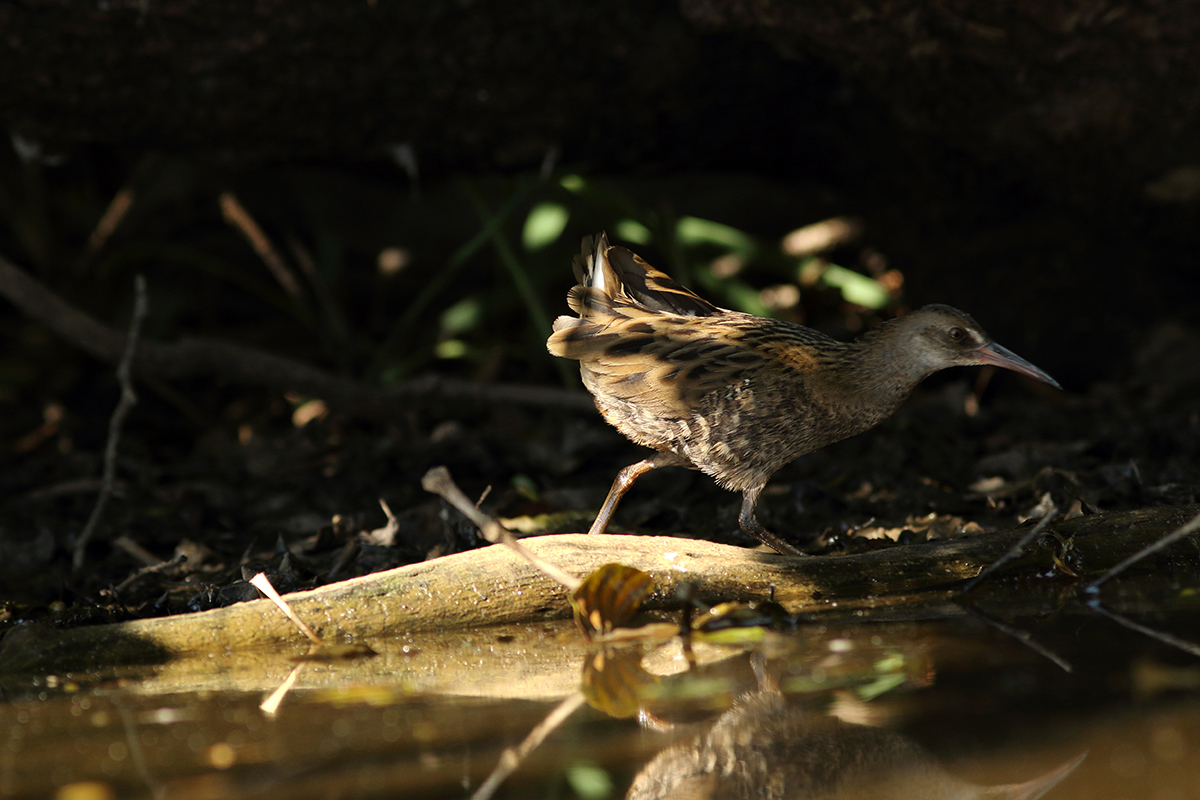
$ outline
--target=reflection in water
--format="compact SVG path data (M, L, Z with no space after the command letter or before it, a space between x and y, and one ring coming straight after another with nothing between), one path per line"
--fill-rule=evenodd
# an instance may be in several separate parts
M752 798L779 800L869 800L937 800L955 798L990 798L1010 800L1032 800L1045 794L1084 761L1082 755L1044 775L1024 783L999 786L977 786L950 775L919 745L889 730L842 722L838 719L787 705L783 695L771 690L745 695L705 733L664 750L642 770L627 794L628 800L690 800Z
M373 641L380 655L370 661L308 665L273 717L258 705L288 674L303 646L287 650L218 654L114 676L0 676L0 798L66 797L82 786L100 787L113 798L325 800L330 797L466 800L569 694L578 690L580 660L587 658L582 688L592 708L578 710L540 744L498 790L497 798L622 797L642 764L631 798L808 797L843 798L1036 797L1090 800L1200 800L1200 665L1113 629L1104 619L1089 627L1070 617L1035 632L1058 645L1077 668L1071 676L972 621L810 626L757 646L762 656L696 643L699 666L690 670L680 650L587 652L570 622ZM982 783L1025 780L1088 748L1088 759L1064 780L1073 763L1015 790L989 790L954 779L915 743L874 726L884 721L936 742L1003 741L1003 753L973 759L972 774ZM671 722L675 746L662 753L665 735L639 731L634 720L612 720L641 710ZM612 794L576 787L586 770L608 775ZM679 722L699 718L708 722L684 729ZM818 712L833 707L841 721ZM769 683L777 675L782 694Z

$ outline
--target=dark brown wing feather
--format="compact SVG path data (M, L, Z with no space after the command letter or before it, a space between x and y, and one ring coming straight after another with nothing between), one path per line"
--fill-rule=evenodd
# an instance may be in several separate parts
M708 316L721 313L721 309L696 295L625 248L610 245L604 233L583 239L582 252L575 258L573 266L578 283L567 296L571 309L586 317L589 312L603 314L607 311L618 310L631 303L647 310L690 316Z
M721 309L698 296L649 264L637 255L622 247L610 247L607 252L609 266L617 275L625 294L635 302L649 310L694 317L710 316L721 313Z

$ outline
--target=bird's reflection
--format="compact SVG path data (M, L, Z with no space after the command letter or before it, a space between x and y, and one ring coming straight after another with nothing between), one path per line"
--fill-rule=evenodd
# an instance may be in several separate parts
M1010 800L1030 800L1041 797L1075 769L1083 759L1083 755L1025 783L983 787L956 778L941 767L932 756L911 740L889 730L844 722L839 719L789 705L779 691L765 690L746 694L706 732L664 750L641 771L627 794L628 800L716 800L720 799L801 800L938 800L954 798L990 798Z

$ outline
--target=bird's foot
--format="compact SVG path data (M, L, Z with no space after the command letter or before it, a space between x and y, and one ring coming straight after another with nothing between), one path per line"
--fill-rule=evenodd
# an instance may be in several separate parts
M808 554L783 540L765 528L758 520L755 513L756 506L764 485L760 485L743 491L743 502L739 517L739 523L742 530L782 555L802 556Z
M752 515L748 521L744 518L740 520L742 530L782 555L799 556L806 556L805 552L785 541L764 527Z

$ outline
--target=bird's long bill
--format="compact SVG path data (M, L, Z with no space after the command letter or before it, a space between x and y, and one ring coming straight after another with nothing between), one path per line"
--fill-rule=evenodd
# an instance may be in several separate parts
M988 342L976 351L977 358L979 364L987 364L1011 370L1039 380L1061 389L1060 385L1048 374L1031 363L1013 353L1007 349L993 342Z

